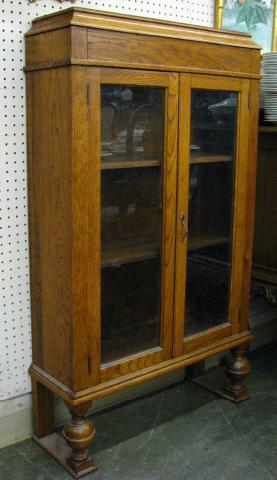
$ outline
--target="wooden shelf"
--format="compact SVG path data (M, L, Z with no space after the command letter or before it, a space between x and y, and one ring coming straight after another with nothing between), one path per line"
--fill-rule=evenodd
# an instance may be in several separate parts
M259 128L259 132L262 133L277 133L277 126L260 126Z
M192 129L200 130L219 131L235 131L235 127L231 125L206 123L193 123L191 126Z
M189 239L188 244L188 250L195 250L207 247L214 246L226 243L229 240L228 237L211 235L195 235Z
M114 266L121 265L138 261L146 260L158 256L159 252L159 245L157 240L154 236L133 241L127 240L119 242L116 242L116 244L111 243L105 246L102 251L102 261L101 263L102 267L109 267Z
M113 267L130 263L146 260L157 257L160 252L159 243L155 237L148 237L132 241L126 240L105 245L102 251L102 260L101 264L102 268ZM189 251L222 244L228 241L228 237L208 235L198 235L189 239L188 246Z
M101 163L101 170L125 169L135 168L139 168L156 167L161 165L161 161L159 160L131 160L127 161L123 160L119 160L115 159L116 160L102 160Z
M140 168L157 167L161 166L161 160L131 160L127 161L117 160L102 160L101 165L101 170L127 169L134 168ZM233 155L214 155L206 154L200 153L202 154L192 154L190 160L190 164L215 163L225 162L229 162L233 160Z
M229 162L233 160L233 156L231 155L205 155L201 153L202 154L195 154L191 155L190 162L190 164L195 164L210 163Z

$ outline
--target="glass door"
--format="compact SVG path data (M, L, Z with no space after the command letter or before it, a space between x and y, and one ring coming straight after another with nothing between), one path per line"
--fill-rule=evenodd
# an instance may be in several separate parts
M101 267L101 303L100 364L102 381L154 364L169 358L172 354L173 266L167 259L174 257L174 231L175 207L174 202L176 187L175 183L177 158L176 130L177 126L177 76L163 73L140 72L112 69L100 69L99 88L99 111L100 146L99 151L101 231L100 247Z
M243 232L243 220L245 209L245 199L243 186L246 158L243 154L247 145L247 136L243 135L247 120L247 81L203 77L199 76L184 76L182 80L182 113L187 108L181 120L180 131L180 149L179 168L181 172L178 191L177 250L177 262L180 273L184 279L177 295L181 304L177 309L176 319L186 351L211 341L216 341L237 331L240 300ZM181 137L185 130L186 144L182 142ZM184 348L179 341L179 350Z

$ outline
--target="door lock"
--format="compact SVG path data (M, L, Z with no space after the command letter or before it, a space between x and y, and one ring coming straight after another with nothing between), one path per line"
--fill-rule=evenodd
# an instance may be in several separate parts
M186 216L184 212L182 212L180 216L180 220L183 228L182 231L183 229L181 236L181 242L184 242L188 234L188 230L186 220Z

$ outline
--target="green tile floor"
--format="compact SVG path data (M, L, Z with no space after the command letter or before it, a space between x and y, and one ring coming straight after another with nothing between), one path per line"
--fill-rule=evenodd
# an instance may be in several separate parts
M87 480L273 480L277 480L277 344L272 344L249 355L254 370L246 383L252 399L237 406L202 390L190 383L184 382L143 398L123 404L93 416L97 434L91 449L94 460L98 467L98 471L87 476ZM64 480L72 478L61 467L30 439L0 450L0 480ZM216 367L206 374L218 377L220 369Z

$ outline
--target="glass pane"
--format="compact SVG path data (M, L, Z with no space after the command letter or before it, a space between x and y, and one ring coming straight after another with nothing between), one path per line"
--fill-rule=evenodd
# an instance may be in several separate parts
M237 93L201 90L193 90L192 94L190 162L188 236L187 276L186 291L185 336L199 333L215 326L229 322L229 297L231 273L230 268L232 258L232 227L235 165L236 129L237 113Z
M122 162L133 162L150 161L157 163L162 160L163 152L164 105L164 93L163 89L153 88L135 87L103 86L101 89L101 161L105 164L116 164L119 168Z
M102 320L101 342L102 364L160 346L161 235L162 229L162 168L164 128L164 89L135 87L102 86L101 91L101 216L102 269L101 288Z

